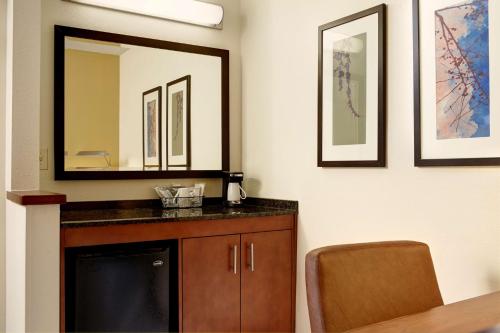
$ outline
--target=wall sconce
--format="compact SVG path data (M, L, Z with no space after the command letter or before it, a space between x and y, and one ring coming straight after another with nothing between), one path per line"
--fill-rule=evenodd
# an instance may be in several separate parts
M125 12L174 21L186 23L213 28L218 29L222 29L222 24L224 13L223 7L219 5L195 0L63 0L66 1Z

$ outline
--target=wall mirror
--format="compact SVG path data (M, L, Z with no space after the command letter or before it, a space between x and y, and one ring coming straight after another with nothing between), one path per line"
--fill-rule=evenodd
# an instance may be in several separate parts
M100 179L193 178L216 178L229 169L229 51L205 47L60 26L55 26L55 180Z

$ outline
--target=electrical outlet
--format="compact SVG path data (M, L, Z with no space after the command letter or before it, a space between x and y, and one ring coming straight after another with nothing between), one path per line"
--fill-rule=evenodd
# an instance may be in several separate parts
M46 148L42 148L41 150L40 148L39 161L39 169L42 170L48 170L48 149Z

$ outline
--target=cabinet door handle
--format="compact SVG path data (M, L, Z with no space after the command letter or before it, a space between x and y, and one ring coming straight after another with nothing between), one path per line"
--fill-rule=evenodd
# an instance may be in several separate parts
M250 270L251 272L255 272L255 261L253 251L253 247L254 249L253 243L250 243L250 245L247 245L247 267L251 269Z
M254 250L254 243L251 243L248 248L248 249L250 256L250 261L249 265L251 272L254 272L255 270Z
M233 271L236 276L237 274L237 255L238 249L237 245L233 245Z

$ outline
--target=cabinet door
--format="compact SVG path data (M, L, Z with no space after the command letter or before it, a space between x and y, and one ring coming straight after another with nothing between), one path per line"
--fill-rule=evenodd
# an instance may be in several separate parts
M292 231L285 231L267 232L241 235L243 248L242 259L242 332L292 332L292 291Z
M183 332L240 332L240 235L229 236L188 239L183 240L182 251L182 286L183 294L182 305L183 317Z

